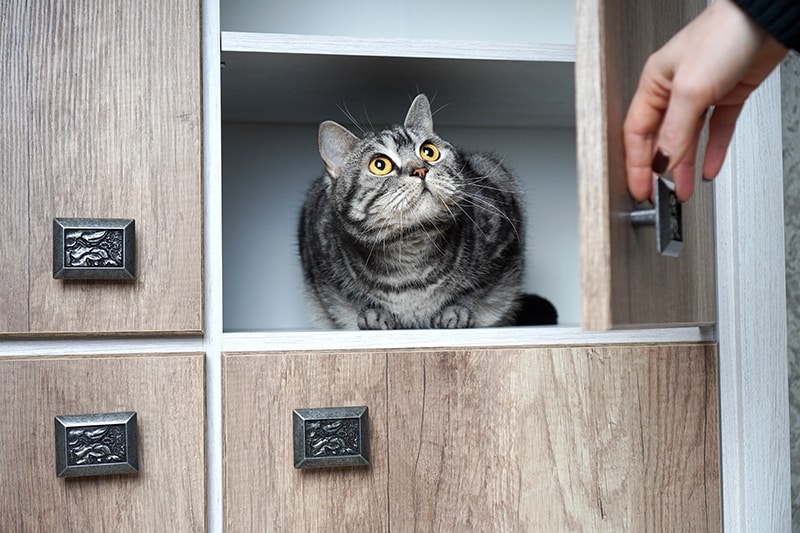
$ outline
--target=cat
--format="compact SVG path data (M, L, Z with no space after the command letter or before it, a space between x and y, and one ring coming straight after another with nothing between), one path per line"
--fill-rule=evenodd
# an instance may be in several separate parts
M534 307L533 314L524 319L527 323L555 323L557 315L551 304L540 297L522 294L525 225L519 183L495 155L462 153L434 132L430 102L423 93L414 99L402 124L358 137L334 121L321 122L318 134L319 151L327 172L309 188L299 219L298 244L308 297L319 323L328 327L348 329L462 328L512 325L521 306Z

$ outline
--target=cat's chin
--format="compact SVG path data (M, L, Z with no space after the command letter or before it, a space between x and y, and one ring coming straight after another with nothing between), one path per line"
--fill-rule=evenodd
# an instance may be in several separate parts
M426 187L418 195L415 202L410 207L409 212L406 216L414 219L420 223L432 223L454 218L454 209L458 209L453 201L448 205L448 198Z
M445 222L449 220L454 220L454 213L451 209L431 192L426 190L417 195L412 202L408 202L402 209L397 209L391 212L374 213L374 222L373 229L387 228L400 229L412 228Z

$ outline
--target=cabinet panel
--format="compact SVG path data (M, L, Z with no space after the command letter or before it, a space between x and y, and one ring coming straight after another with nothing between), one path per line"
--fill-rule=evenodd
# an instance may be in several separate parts
M664 3L623 0L590 0L576 3L576 110L577 120L583 326L589 329L608 329L614 327L710 324L715 320L713 205L711 185L699 184L693 198L683 206L684 249L679 259L658 256L655 250L654 230L645 228L633 228L628 215L634 207L626 188L622 127L628 104L637 84L640 71L648 55L662 44L706 5L703 0Z
M11 94L3 100L3 113L25 114L12 124L13 138L26 138L29 154L23 150L13 156L19 171L9 204L18 206L10 245L24 251L25 257L16 257L12 270L30 269L29 278L14 280L15 289L14 305L30 310L24 324L10 324L4 331L12 333L83 333L200 332L202 327L201 90L200 61L200 0L127 2L121 1L100 2L54 0L43 2L11 2L11 8L28 23L11 29L12 37L3 44L11 47L12 57L21 56L24 84L12 85ZM137 279L131 282L71 281L52 279L52 221L54 217L81 218L128 218L136 220Z
M224 497L226 529L233 531L388 531L387 503L386 420L386 353L348 353L276 354L225 354L223 361L224 407ZM298 470L293 467L292 409L304 408L356 406L368 405L371 466L338 469Z
M0 6L0 20L4 21L0 26L0 51L4 60L3 81L0 85L0 108L2 115L0 122L0 136L3 148L0 160L0 226L0 270L3 280L0 290L0 331L26 331L28 326L27 290L28 286L28 248L27 244L28 220L27 203L28 187L27 183L29 143L26 130L28 110L22 97L27 89L26 64L27 44L23 37L27 29L23 10L17 2L3 2Z
M719 423L716 348L712 345L666 345L660 346L510 349L434 352L272 354L226 355L224 361L225 522L231 530L266 529L308 531L321 529L427 531L717 531L720 527ZM370 409L371 467L310 471L293 470L291 410L300 407L323 407L367 404Z
M389 466L390 522L393 529L443 531L718 531L720 527L720 490L716 355L714 346L636 347L537 349L391 354L389 358Z
M0 502L4 525L16 531L160 531L169 523L174 530L203 532L205 525L205 392L204 356L200 354L172 355L7 358L0 360L0 405L7 406L0 411ZM54 417L59 415L136 411L138 420L139 474L65 479L56 477L54 433Z

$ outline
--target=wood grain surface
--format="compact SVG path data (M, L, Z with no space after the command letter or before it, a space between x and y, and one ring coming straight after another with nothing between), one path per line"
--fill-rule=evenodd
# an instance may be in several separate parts
M728 155L728 161L717 180L715 203L718 215L717 247L726 267L719 271L719 318L721 425L725 507L723 524L726 532L775 531L793 531L791 489L794 468L790 450L797 443L795 419L790 410L790 387L796 387L791 366L787 365L787 324L789 339L797 335L796 322L787 316L786 282L794 283L785 271L786 246L790 256L796 253L796 239L784 239L784 171L782 154L780 73L776 71L753 93L738 120ZM789 221L798 215L789 208L786 214Z
M0 332L11 331L28 331L28 188L29 140L26 127L29 115L28 101L24 98L29 84L26 68L28 50L26 36L28 30L23 1L0 2L0 54L3 58L3 80L0 84L0 108L2 115L0 122L0 199L0 276L2 280L0 291Z
M20 62L19 78L26 81L3 88L4 123L11 116L11 139L25 139L29 151L22 150L14 156L16 174L11 202L4 202L3 219L13 216L24 223L10 242L25 252L25 258L14 258L14 270L30 268L30 289L25 278L14 280L13 305L30 305L29 327L10 326L2 330L11 333L129 333L202 331L201 94L200 55L200 0L126 2L122 0L103 2L54 0L45 2L13 1L3 7L25 23L7 30L12 36L1 41ZM137 279L133 282L63 281L52 278L52 221L54 217L131 218L136 220ZM7 204L27 213L6 214ZM20 298L21 291L29 292L29 298Z
M387 496L386 415L386 353L350 353L337 354L225 354L223 360L224 476L225 531L388 531ZM330 470L297 470L293 466L292 410L300 408L359 406L369 406L370 446L371 466Z
M712 345L633 346L332 354L245 354L225 356L225 481L226 525L236 531L266 524L268 529L310 530L437 531L718 531L720 526L719 422L716 348ZM295 406L332 406L364 403L370 407L373 464L368 470L346 469L310 473L292 471L290 412ZM254 457L267 456L263 466L254 467Z
M578 139L578 163L583 327L593 330L637 326L700 325L714 323L715 313L713 205L711 185L699 183L693 198L683 206L684 249L679 259L657 256L653 229L632 227L628 215L634 207L626 188L622 128L626 111L646 58L703 8L706 3L700 0L664 3L623 0L588 0L576 3L576 107Z
M91 531L140 532L145 531L205 531L205 389L204 356L200 354L173 355L3 358L0 362L0 419L0 503L3 530L76 532ZM66 479L55 477L54 416L112 412L136 411L139 431L139 474Z
M715 349L709 346L663 347L577 348L405 354L389 358L390 423L389 431L391 528L403 531L718 531L720 522L718 417Z

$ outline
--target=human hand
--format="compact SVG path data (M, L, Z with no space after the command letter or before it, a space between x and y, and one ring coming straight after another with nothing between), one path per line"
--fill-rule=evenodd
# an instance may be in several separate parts
M719 173L734 131L736 121L747 98L770 73L787 53L787 49L771 37L730 0L716 0L661 48L650 56L643 69L637 90L630 105L623 129L628 187L635 201L646 200L652 193L653 173L673 172L677 198L682 202L691 197L694 189L696 156L699 136L709 108L714 105L709 122L709 134L701 175L710 180Z

